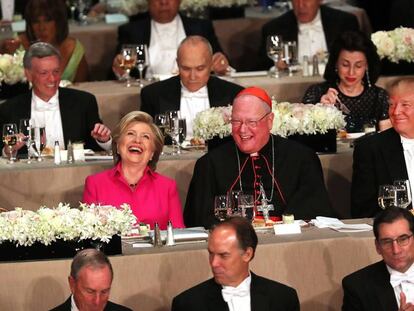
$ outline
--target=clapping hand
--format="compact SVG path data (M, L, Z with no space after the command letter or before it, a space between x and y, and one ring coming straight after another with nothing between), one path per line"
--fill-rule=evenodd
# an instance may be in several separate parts
M409 302L407 304L406 297L406 296L403 291L402 293L401 291L400 296L400 306L399 311L414 311L414 306L413 304Z
M96 123L93 130L91 132L91 136L98 141L102 143L108 142L111 137L111 131L108 127L103 124L99 123Z

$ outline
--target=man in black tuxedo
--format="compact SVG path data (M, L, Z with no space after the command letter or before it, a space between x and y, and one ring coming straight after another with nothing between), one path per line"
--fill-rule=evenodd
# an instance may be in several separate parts
M218 74L225 74L229 66L228 60L223 53L217 38L211 21L185 17L178 13L181 0L148 0L148 13L142 17L119 27L118 32L118 52L123 44L147 44L150 56L150 71L154 74L172 74L176 69L175 59L176 51L180 42L187 36L194 35L199 35L205 37L210 43L213 49L213 65L212 69ZM117 76L124 74L120 67L121 61L121 56L117 55L114 60L112 69Z
M182 118L185 118L187 123L187 137L192 138L192 122L196 114L211 107L226 106L232 103L234 97L244 88L238 85L210 75L212 64L212 50L210 44L204 37L198 36L189 36L182 41L177 52L177 59L179 75L166 80L151 84L143 88L141 92L141 110L146 112L152 116L172 110L180 110Z
M365 311L414 310L414 244L413 240L414 228L414 218L410 211L400 208L390 208L383 211L377 215L374 221L374 226L375 244L378 254L382 256L383 260L368 266L345 277L342 282L344 293L342 311Z
M90 310L101 311L131 311L131 309L115 303L108 301L113 277L113 271L111 263L105 254L98 250L94 249L84 249L76 254L72 262L70 275L68 278L69 284L72 294L64 303L52 309L51 311L69 311L73 310L86 311Z
M353 218L372 217L381 210L377 201L379 185L392 184L396 180L410 180L411 185L414 185L414 145L414 78L402 78L397 80L390 86L388 91L390 95L389 115L393 128L387 130L369 137L363 138L356 142L353 157L353 172L351 192L351 214Z
M260 59L264 69L274 65L266 55L266 38L270 35L281 35L283 41L297 41L299 62L302 62L303 56L307 55L311 61L312 56L319 52L329 51L331 45L335 38L341 33L345 31L355 31L359 29L357 18L353 14L330 8L321 4L322 0L292 0L293 9L265 24L262 28L262 43L260 51Z
M46 145L50 147L54 146L55 141L59 141L60 146L67 146L68 142L83 141L86 148L97 150L110 149L111 145L110 129L102 124L99 117L96 99L92 94L72 89L59 88L61 72L60 63L61 59L59 51L50 44L40 42L32 45L25 54L23 62L27 79L33 86L32 91L19 95L9 100L0 106L0 125L7 123L14 123L19 125L19 119L32 119L35 126L46 126ZM14 148L19 149L24 146L24 142L19 142Z
M247 219L239 217L235 217L226 220L214 227L210 233L208 241L209 262L213 274L213 278L185 291L174 298L172 304L172 311L191 311L195 310L204 311L210 310L221 311L227 310L234 311L246 310L251 311L255 310L266 311L276 310L285 311L299 310L299 303L296 291L292 288L277 282L256 275L249 271L249 263L254 257L258 240L254 229Z

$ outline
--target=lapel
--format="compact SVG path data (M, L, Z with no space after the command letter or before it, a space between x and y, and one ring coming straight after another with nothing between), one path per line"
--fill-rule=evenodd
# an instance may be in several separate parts
M160 96L160 104L159 102L160 107L159 111L167 111L178 110L180 109L181 91L181 87L179 75L175 77L171 78L171 83L165 85L165 90L160 90L162 96Z
M210 76L210 77L207 83L207 87L209 102L210 107L215 107L224 105L228 105L227 104L221 103L218 96L221 91L221 90L216 87L215 88L216 81L214 81L214 78Z
M377 273L375 273L375 279L373 283L373 287L372 288L375 293L375 295L378 299L379 304L382 306L382 310L386 311L391 310L397 310L398 308L397 302L395 296L393 289L390 283L390 275L383 260L377 264L378 266Z
M250 272L252 277L251 282L250 290L251 300L251 310L258 310L265 311L269 309L269 305L270 305L268 300L269 298L265 293L264 289L261 283L259 278L254 273Z
M207 310L214 311L229 311L229 309L227 303L223 300L221 292L222 287L214 281L214 278L213 278L209 280L209 281L207 293Z
M387 166L388 173L392 180L404 179L408 179L408 175L405 163L404 154L399 134L393 129L391 129L384 133L384 138L383 143L379 150L384 159L383 163Z
M331 44L335 38L333 38L333 35L336 29L335 26L335 21L331 21L331 17L327 11L326 13L326 9L324 5L320 5L321 18L322 24L325 36L327 47L329 49Z
M76 126L76 122L73 122L72 117L72 113L76 113L75 111L71 111L71 103L70 98L69 98L64 94L64 90L61 89L63 88L59 88L59 106L61 118L63 134L65 145L66 147L68 143L67 138L68 137L72 137L71 133L73 132L73 128Z
M148 45L147 46L149 47L150 42L151 30L151 20L149 16L147 16L144 20L143 24L142 22L143 29L137 29L136 32L137 33L141 32L143 35L143 43Z
M32 90L31 90L23 95L25 96L21 98L23 99L22 100L18 107L19 107L20 112L18 113L22 116L25 116L22 118L27 118L27 116L30 120L31 116L31 106L32 94Z

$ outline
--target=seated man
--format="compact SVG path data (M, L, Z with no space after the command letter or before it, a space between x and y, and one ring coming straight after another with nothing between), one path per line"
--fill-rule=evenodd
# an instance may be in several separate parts
M378 254L382 256L383 260L368 266L345 277L342 282L344 293L342 311L364 311L381 310L385 311L394 310L414 310L414 244L413 240L414 228L414 221L413 216L408 210L399 208L390 208L383 211L377 215L374 221L374 226L375 244Z
M214 277L194 287L187 290L174 298L172 304L172 311L209 310L228 310L232 311L245 310L258 310L262 311L281 310L291 311L299 309L299 301L295 290L285 285L256 275L249 270L249 263L254 257L258 239L255 231L249 221L240 217L235 217L218 224L210 233L208 241L209 263Z
M52 309L51 311L72 311L76 310L83 311L89 310L110 311L129 311L132 309L108 301L113 277L113 271L111 263L105 254L98 250L94 249L84 249L76 254L72 262L70 275L68 278L70 288L72 295L62 304Z
M104 149L109 150L111 146L110 130L102 124L99 117L96 99L92 94L68 88L59 88L61 75L60 68L61 57L59 51L48 43L39 42L32 45L26 52L23 61L27 80L32 83L32 91L21 94L9 100L0 106L0 131L4 123L15 123L18 127L20 119L32 119L36 126L46 126L46 144L49 148L54 146L55 141L58 141L60 146L67 146L68 142L83 141L86 148L97 150ZM18 149L24 146L24 142L20 142L14 147Z
M314 151L294 141L270 134L274 116L271 110L271 100L264 90L256 87L250 87L240 92L234 100L231 118L233 140L216 148L202 157L196 162L192 179L190 184L184 211L184 219L187 227L198 226L210 227L216 220L213 214L214 196L223 195L236 191L254 195L255 204L256 208L265 207L270 212L270 216L280 216L285 213L293 214L296 219L310 219L319 215L332 216L332 212L324 183L320 161Z
M351 214L353 218L372 217L382 209L378 205L378 190L380 185L391 184L396 180L410 180L411 185L414 185L414 109L414 78L401 78L392 83L388 90L390 96L389 115L390 120L393 127L375 135L364 138L356 143L353 155L353 171L351 193Z
M334 40L338 35L347 30L359 30L358 22L356 17L350 13L330 8L321 4L322 0L292 0L293 9L271 21L265 24L262 29L262 43L260 51L260 60L263 61L263 68L268 68L274 64L271 61L266 55L266 38L270 35L281 35L283 41L296 41L298 48L298 61L301 63L305 54L311 60L314 54L328 51Z
M179 75L163 81L154 83L143 88L141 92L141 110L146 112L153 116L173 110L181 110L181 118L186 118L187 137L192 138L192 134L193 120L198 112L205 110L211 107L224 106L231 104L234 98L243 87L227 81L214 77L210 76L212 65L212 50L208 41L204 38L200 36L189 36L182 41L177 51L177 60L179 71Z
M211 21L185 17L178 13L181 0L148 0L148 14L138 20L130 22L119 27L118 32L118 51L122 44L147 44L150 57L150 65L149 69L152 74L172 74L177 72L176 54L179 43L187 36L192 35L199 35L205 37L211 44L214 52L212 69L218 74L225 74L229 66L228 60L223 53L216 36ZM113 71L118 75L122 75L123 71L120 67L120 55L116 55L113 64Z

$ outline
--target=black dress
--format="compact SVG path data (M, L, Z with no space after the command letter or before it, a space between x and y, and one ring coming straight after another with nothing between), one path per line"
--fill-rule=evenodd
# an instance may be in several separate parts
M375 86L367 88L365 87L363 92L359 95L354 97L347 96L340 91L337 85L326 82L310 86L305 93L302 101L306 104L314 104L319 103L322 96L327 92L329 88L335 88L338 92L338 96L342 103L350 110L350 114L346 115L345 119L346 123L346 130L349 132L363 132L363 128L365 124L375 122L377 129L379 121L388 119L388 96L387 91L379 87Z

